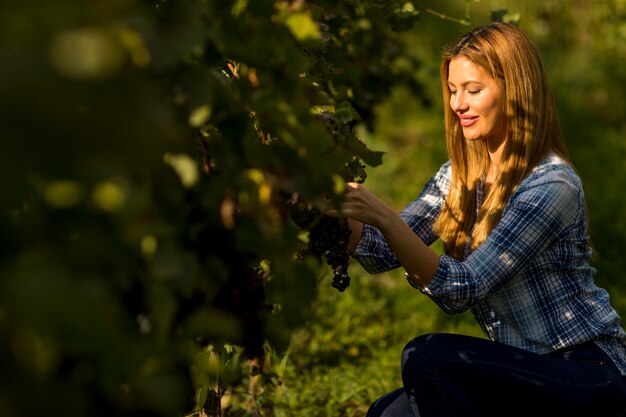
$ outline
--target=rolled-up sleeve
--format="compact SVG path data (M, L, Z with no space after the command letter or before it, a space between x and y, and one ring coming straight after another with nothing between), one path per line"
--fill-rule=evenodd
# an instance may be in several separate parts
M562 235L585 207L581 207L580 186L573 178L563 171L551 171L537 179L521 186L515 191L504 210L500 221L486 240L470 255L462 262L446 256L441 256L439 267L431 281L426 287L415 287L431 298L445 311L451 313L463 312L488 296L518 275L533 261L536 256L550 245L562 238Z

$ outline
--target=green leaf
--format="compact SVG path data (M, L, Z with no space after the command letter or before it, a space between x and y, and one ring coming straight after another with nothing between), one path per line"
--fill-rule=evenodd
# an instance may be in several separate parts
M309 12L298 12L288 15L285 20L285 23L295 37L300 41L313 40L317 40L321 39L321 34L318 25L312 18Z
M409 30L417 20L419 17L419 12L411 2L406 2L402 8L397 8L390 14L388 18L388 22L391 26L392 30L397 32Z
M500 9L492 11L491 16L492 21L508 23L518 26L521 20L521 13L511 13L506 9Z
M350 172L351 180L356 182L363 183L367 177L367 173L365 169L365 165L363 165L358 157L354 157L347 165L347 167Z
M354 137L350 140L346 141L346 144L350 151L360 158L364 163L371 167L375 167L382 164L382 158L385 152L371 150L361 141L358 138Z
M196 395L196 399L195 404L194 411L199 411L203 409L205 404L208 397L209 388L206 384L197 390Z
M348 101L344 100L335 108L335 117L342 122L346 123L357 120L360 120L360 117L358 113L354 108Z

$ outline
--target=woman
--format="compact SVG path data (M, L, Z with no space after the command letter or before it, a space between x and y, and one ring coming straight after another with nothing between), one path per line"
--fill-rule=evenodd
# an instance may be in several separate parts
M348 217L351 229L350 250L368 272L376 273L402 266L410 284L429 297L449 314L470 309L491 340L448 334L431 334L418 337L407 344L402 356L402 376L404 387L377 400L369 410L369 417L526 416L626 416L626 334L620 325L620 318L609 302L607 292L594 284L588 242L584 195L581 183L571 163L561 135L552 94L537 49L522 31L511 25L496 22L468 32L442 56L441 71L445 109L446 134L449 157L415 201L407 205L400 214L357 183L349 183L341 213ZM441 256L428 247L440 237L447 253Z

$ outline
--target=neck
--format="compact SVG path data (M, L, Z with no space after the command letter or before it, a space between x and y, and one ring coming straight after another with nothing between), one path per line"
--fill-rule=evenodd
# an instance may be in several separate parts
M494 182L498 175L499 167L502 153L504 148L505 140L498 138L491 138L487 140L487 148L489 156L489 165L487 170L486 179L487 188Z
M504 137L493 137L487 139L487 148L491 165L499 166L502 153L506 142Z
M486 191L488 191L489 187L494 183L497 177L498 173L498 167L492 163L490 163L489 167L488 167L486 175L485 180Z

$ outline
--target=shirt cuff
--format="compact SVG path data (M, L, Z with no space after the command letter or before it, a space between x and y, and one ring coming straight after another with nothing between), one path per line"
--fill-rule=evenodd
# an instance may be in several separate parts
M448 258L445 256L441 256L439 264L437 269L433 277L427 286L421 286L412 280L407 272L404 273L404 277L411 286L421 292L430 297L434 296L443 289L447 276L447 272L449 268L448 263Z

